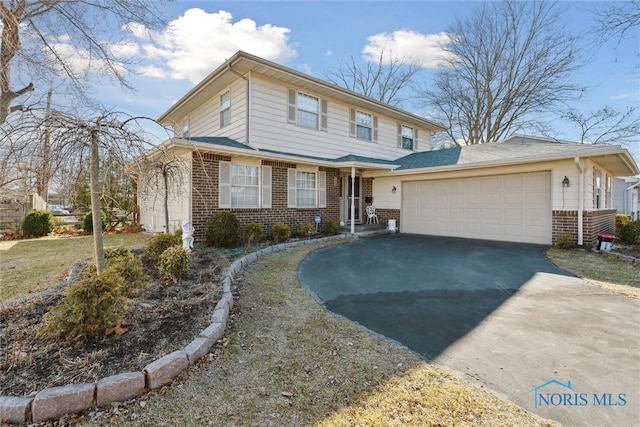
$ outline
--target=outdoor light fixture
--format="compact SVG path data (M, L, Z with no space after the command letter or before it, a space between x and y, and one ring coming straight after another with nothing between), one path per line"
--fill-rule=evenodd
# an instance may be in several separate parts
M566 175L562 181L563 188L564 187L569 187L570 185L570 181L568 177Z
M397 190L396 186L393 186L391 191L394 195L395 194Z

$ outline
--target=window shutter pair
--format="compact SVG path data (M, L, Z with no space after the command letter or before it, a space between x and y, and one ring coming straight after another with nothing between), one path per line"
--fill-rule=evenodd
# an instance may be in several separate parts
M317 198L317 208L326 208L326 172L322 171L316 172ZM297 176L297 169L288 169L288 197L287 208L296 208L297 190L296 180Z
M397 139L397 146L398 148L402 148L402 129L403 125L402 124L398 124ZM413 129L413 150L416 151L418 147L418 130L414 128Z
M297 91L294 89L288 89L288 122L295 124L297 123L296 115L297 111ZM319 125L321 131L328 131L328 104L326 100L320 99L320 110L319 115L320 121Z
M219 161L219 197L218 208L231 208L231 163L226 161ZM272 166L261 166L261 200L260 207L268 209L272 207Z

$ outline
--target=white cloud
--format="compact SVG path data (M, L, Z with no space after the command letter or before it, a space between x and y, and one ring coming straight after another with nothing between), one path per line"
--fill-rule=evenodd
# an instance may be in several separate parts
M330 50L326 50L324 54L324 56L331 56L333 55L333 51L329 49Z
M309 75L313 75L312 68L313 67L309 64L300 64L298 67L299 70L305 74Z
M134 36L144 40L148 37L154 41L154 45L145 43L142 47L146 60L152 62L149 77L158 77L157 68L163 68L168 76L174 79L187 79L196 84L237 51L242 50L275 62L286 62L297 55L296 48L288 43L289 29L268 24L259 26L251 19L242 19L234 23L232 15L224 10L213 13L208 13L201 9L195 8L186 11L182 16L171 22L165 31L154 33L138 24L127 25L128 31Z
M423 68L436 68L440 66L445 53L442 46L451 40L449 35L443 32L436 34L424 34L409 30L398 30L391 33L381 33L370 36L367 40L368 42L363 51L364 56L369 60L377 61L380 56L384 51L384 60L389 61L393 58L400 58L415 61Z

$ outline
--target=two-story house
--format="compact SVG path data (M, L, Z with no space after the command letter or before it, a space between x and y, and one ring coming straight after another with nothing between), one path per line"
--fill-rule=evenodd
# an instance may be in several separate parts
M176 135L154 151L157 156L170 154L184 160L187 179L175 181L170 197L170 228L179 228L181 220L190 220L195 228L196 239L203 237L205 223L216 210L231 210L241 223L260 222L267 231L274 222L286 222L295 233L301 223L312 223L317 215L324 221L331 219L350 225L366 220L365 205L375 205L379 221L396 220L402 232L550 244L565 231L573 234L577 243L590 242L601 228L613 227L615 210L611 208L611 176L638 174L638 168L629 153L621 147L566 144L531 137L511 137L504 142L432 151L431 135L445 129L439 124L308 75L243 52L238 52L191 90L158 119L160 123L172 126ZM151 231L164 231L163 189L139 195L141 223Z

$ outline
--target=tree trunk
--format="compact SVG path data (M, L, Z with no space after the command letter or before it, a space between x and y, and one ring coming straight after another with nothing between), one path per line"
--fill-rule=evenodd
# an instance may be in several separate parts
M90 178L91 200L91 206L93 230L94 242L94 256L97 273L99 274L105 270L105 261L102 230L101 211L101 195L99 181L99 164L98 141L98 128L93 128L90 132Z
M164 169L162 173L163 175L163 180L165 193L164 196L164 202L165 224L165 230L168 234L170 232L169 227L169 210L168 205L169 195L169 191L168 172Z

